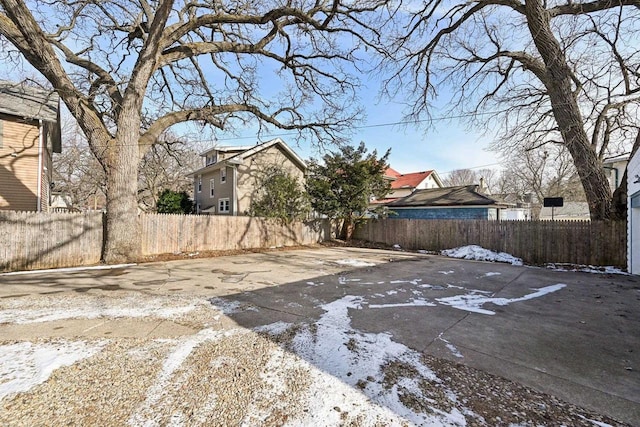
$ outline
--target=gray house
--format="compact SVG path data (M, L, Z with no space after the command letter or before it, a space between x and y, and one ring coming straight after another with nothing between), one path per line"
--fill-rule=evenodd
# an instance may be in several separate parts
M494 199L481 193L478 185L461 186L416 190L411 195L387 204L389 210L395 212L397 215L390 215L389 218L406 219L467 219L496 220L500 218L500 210L515 206Z
M304 161L281 139L277 138L267 142L251 146L225 146L215 147L201 153L205 166L188 175L194 179L194 199L196 206L196 213L223 215L245 215L249 209L252 200L260 194L261 182L265 171L271 168L276 168L293 176L303 182L307 167Z

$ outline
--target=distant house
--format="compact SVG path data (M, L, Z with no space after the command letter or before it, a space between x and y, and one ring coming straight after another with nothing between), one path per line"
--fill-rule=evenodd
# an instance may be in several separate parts
M628 272L640 275L640 150L638 150L629 162L627 171L628 199L627 203L628 209L627 225L628 229Z
M514 206L513 205L499 201L481 193L478 185L460 186L417 190L408 196L387 204L389 209L397 214L388 218L409 219L471 219L496 220L501 217L500 211Z
M262 173L271 167L275 167L303 181L307 167L304 161L280 138L253 146L233 147L215 147L201 153L205 166L188 175L194 178L194 199L196 206L196 213L226 215L245 215L249 208L253 199L259 192L261 183Z
M615 191L620 185L629 160L629 153L607 158L603 160L603 167L608 180L610 185L611 191Z
M587 202L570 202L564 201L563 206L554 208L548 207L542 207L540 213L539 220L564 220L571 221L590 220L590 216L589 207Z
M436 188L441 188L443 184L436 171L432 170L419 172L415 172L406 174L402 174L390 167L385 172L385 177L391 181L391 190L386 197L388 199L395 199L405 197L417 190Z
M52 153L61 153L61 139L59 97L56 93L34 88L26 87L18 83L0 81L0 210L31 211L49 211L50 193L52 178Z
M529 194L523 196L517 193L504 193L500 194L489 194L489 196L495 199L506 203L512 207L500 210L500 220L514 221L531 220L533 212L531 206L531 195Z

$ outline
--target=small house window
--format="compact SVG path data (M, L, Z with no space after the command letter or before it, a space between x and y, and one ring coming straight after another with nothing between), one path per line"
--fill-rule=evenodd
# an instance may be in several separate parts
M197 191L199 193L201 193L202 189L202 177L200 176L198 176Z
M214 197L214 179L210 179L210 197Z
M220 171L220 179L221 183L225 183L226 181L226 168L222 168Z
M215 153L206 156L206 166L208 166L216 163L217 161L217 154Z
M218 209L219 213L229 213L230 211L230 207L229 198L219 199L219 207Z

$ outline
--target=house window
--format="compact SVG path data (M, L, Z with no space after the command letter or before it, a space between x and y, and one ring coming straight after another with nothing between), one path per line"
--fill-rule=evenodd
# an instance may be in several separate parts
M214 197L214 178L210 179L210 197Z
M200 175L198 176L197 191L199 193L201 193L202 189L202 177Z
M212 165L213 164L217 162L217 154L215 153L206 156L206 166Z
M220 179L221 183L225 183L226 181L226 168L222 168L220 171Z
M230 205L229 198L223 198L225 199L220 199L219 202L218 212L221 213L229 213L230 211Z
M201 211L201 206L199 203L197 204L196 213L200 213Z

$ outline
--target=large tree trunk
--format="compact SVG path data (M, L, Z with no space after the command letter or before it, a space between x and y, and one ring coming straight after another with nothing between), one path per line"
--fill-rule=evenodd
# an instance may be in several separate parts
M550 17L541 0L526 0L525 7L527 18L527 23L535 44L546 66L547 74L543 82L547 89L551 101L553 112L565 145L572 157L583 187L589 206L591 219L608 219L612 216L611 191L605 173L595 151L591 146L589 139L584 129L584 123L574 94L572 90L572 74L560 45L552 32L550 21Z
M346 241L350 241L352 238L355 230L355 226L352 214L347 216L343 220L340 234L340 238Z
M109 166L106 170L107 174L107 207L103 261L109 264L136 261L141 257L141 227L138 216L137 193L139 158L138 141L139 137L140 121L136 114L123 114L123 119L119 121L115 144L115 148L110 151L109 156L106 160Z

